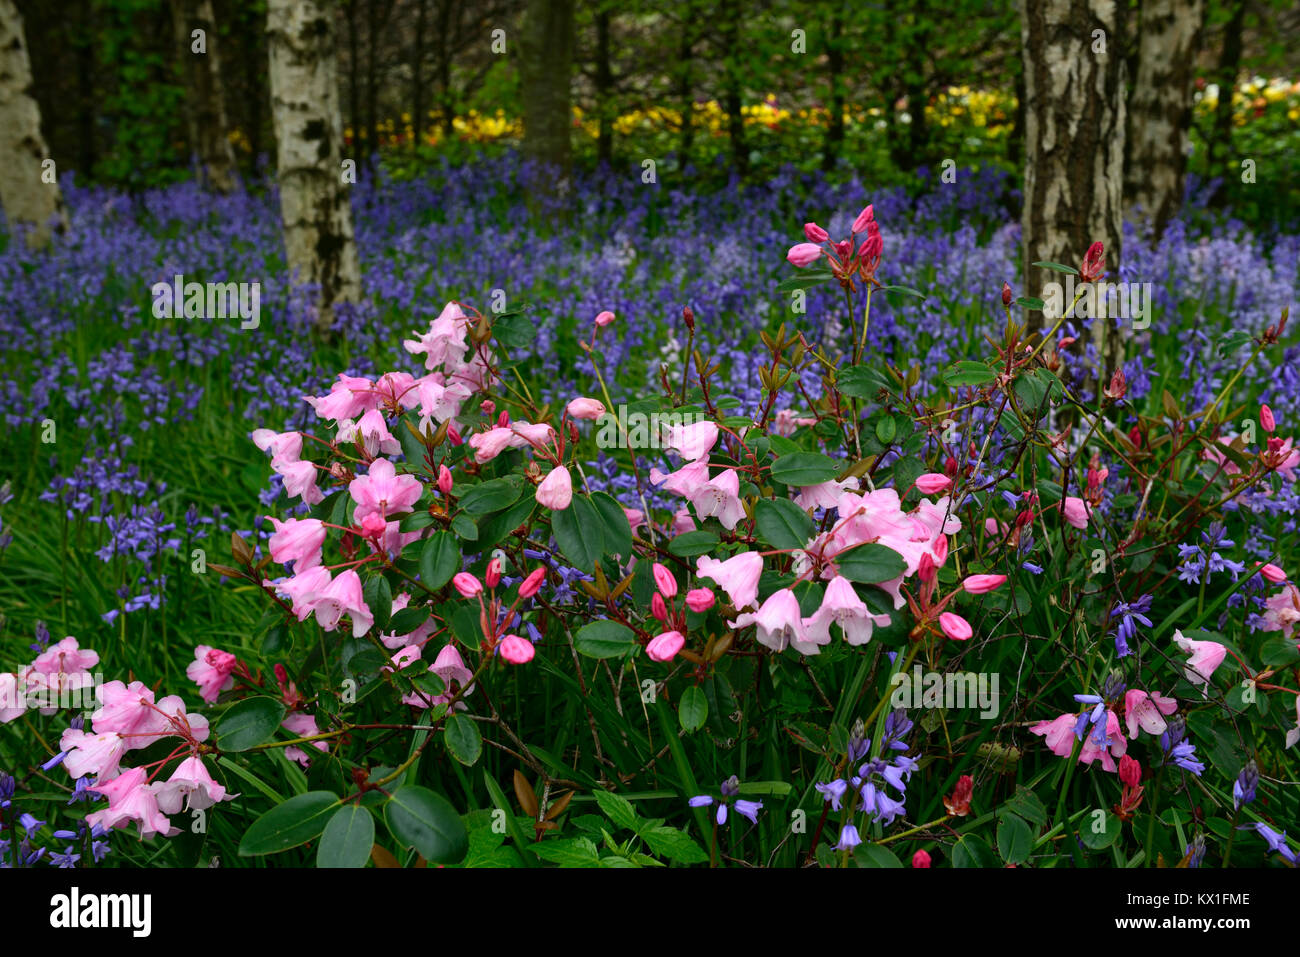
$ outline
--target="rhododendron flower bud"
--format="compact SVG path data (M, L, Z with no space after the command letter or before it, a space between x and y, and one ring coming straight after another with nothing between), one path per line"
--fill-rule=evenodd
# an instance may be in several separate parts
M502 565L500 560L496 558L492 558L487 565L485 573L485 583L488 588L495 588L500 582L502 570Z
M378 513L371 512L364 517L360 524L363 535L368 538L376 538L384 535L387 530L388 524L386 520Z
M530 598L537 594L545 580L546 572L546 568L539 566L524 579L520 586L519 595L522 598Z
M1114 372L1109 383L1104 392L1107 397L1116 400L1121 399L1126 394L1127 388L1126 378L1122 368L1117 368Z
M922 554L918 566L917 574L921 581L927 583L933 581L937 573L937 568L933 558L929 552Z
M1104 248L1102 242L1094 242L1089 248L1080 267L1079 271L1082 282L1091 283L1102 277L1105 271Z
M1018 513L1015 522L1017 527L1022 528L1032 523L1034 516L1034 511L1031 509L1025 509Z
M1284 570L1275 564L1268 563L1260 566L1259 573L1268 581L1275 584L1280 584L1286 582L1287 576Z
M600 327L604 327L615 321L616 317L612 311L605 310L601 312L596 316L594 321L596 326Z
M461 572L453 576L452 583L456 591L464 598L472 598L481 594L483 587L479 580L473 575L467 572Z
M859 250L859 257L864 265L877 262L880 258L883 251L883 240L877 225L873 222L868 225L868 233Z
M665 598L670 599L677 595L677 583L673 575L665 566L656 562L652 568L653 576L659 590Z
M1001 292L1001 297L1004 306L1010 307L1012 300L1012 290L1008 283L1004 282Z
M925 869L931 867L931 857L925 850L917 850L913 856L912 861L912 867L915 869Z
M205 702L212 703L216 701L221 691L232 688L235 680L230 676L238 662L235 655L203 644L195 648L195 660L189 663L186 670L186 675L199 686L200 695Z
M510 633L503 638L499 646L501 657L513 664L519 665L531 661L534 656L534 647L530 641Z
M702 613L713 607L716 602L716 597L710 589L704 588L697 588L689 590L685 597L685 603L690 610L698 613Z
M536 501L543 506L556 511L567 509L572 501L572 485L569 471L563 466L556 466L538 486L535 493Z
M951 796L944 798L944 804L950 816L965 817L970 813L970 805L973 794L973 778L969 775L962 775L959 779Z
M1140 763L1126 753L1121 757L1118 767L1118 774L1123 784L1131 788L1139 785L1142 777L1142 771Z
M646 646L647 655L654 661L663 662L668 662L681 650L685 643L684 637L677 631L670 631L661 634L652 639Z
M855 234L865 231L874 219L873 205L869 204L859 214L852 225L851 232Z
M787 254L787 260L793 265L800 268L806 267L821 257L822 253L821 247L812 243L800 243L791 247Z
M963 582L964 590L972 594L984 594L998 589L1006 580L1006 576L999 574L977 574L968 576Z
M810 222L804 224L803 230L806 238L812 243L820 244L828 239L828 233L818 225Z
M695 319L693 311L689 305L683 307L683 321L689 331L694 331L695 327Z
M969 639L973 633L972 627L963 617L949 612L944 612L939 617L940 626L946 636L953 640L964 641Z
M662 595L657 592L653 594L651 601L651 614L657 620L663 622L667 621L668 617L667 608Z
M938 473L927 473L918 477L915 484L918 490L925 495L932 495L951 487L952 481L948 476Z
M600 401L591 398L579 397L570 401L566 408L567 414L572 418L582 420L597 420L606 413L606 408Z
M444 465L439 465L438 484L439 489L444 495L450 493L454 486L454 480L451 471Z
M1066 498L1062 507L1062 514L1066 522L1077 529L1086 529L1091 509L1083 499L1071 496Z
M940 535L936 539L932 549L935 560L937 564L942 565L946 560L948 552L948 540L946 535Z
M454 447L462 445L464 440L454 424L448 427L447 433L447 437Z
M1273 433L1276 427L1275 418L1269 406L1263 403L1260 408L1260 421L1262 427L1266 433Z

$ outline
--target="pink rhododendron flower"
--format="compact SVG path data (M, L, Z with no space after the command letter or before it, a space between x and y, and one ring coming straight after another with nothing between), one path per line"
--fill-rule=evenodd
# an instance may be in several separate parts
M998 574L977 574L969 576L963 580L962 586L965 591L971 594L982 594L991 592L1001 587L1006 582L1006 576Z
M1175 699L1136 689L1129 689L1125 696L1125 718L1130 738L1137 738L1139 728L1154 736L1162 734L1168 728L1163 716L1174 713L1177 709L1177 703Z
M284 490L289 497L300 497L305 504L310 505L318 504L324 500L324 495L317 486L317 467L310 462L298 461L273 465L274 470L282 477Z
M763 564L761 555L756 552L744 552L722 561L706 556L700 556L697 561L697 572L699 577L711 579L725 591L734 607L739 610L751 606L755 601Z
M537 487L535 494L536 501L544 507L557 511L562 511L570 506L573 495L572 483L569 471L563 466L556 466Z
M816 644L810 641L797 598L790 589L784 588L775 592L765 600L757 612L741 614L730 626L734 629L741 629L753 623L756 627L756 635L758 642L778 653L791 645L804 654L817 652L804 651L805 648L816 649Z
M379 409L372 409L363 414L355 429L368 456L396 454L401 451L400 442L389 430L383 414Z
M667 599L673 598L677 593L677 582L672 573L661 563L655 562L652 566L652 574L659 592Z
M320 733L315 716L301 712L292 712L282 722L281 727L296 737L311 737ZM285 756L305 767L309 766L310 760L306 752L296 746L291 746L285 749ZM310 742L310 746L321 752L328 752L329 746L325 740Z
M354 521L359 522L372 512L386 519L390 516L411 511L423 492L423 487L416 477L409 475L398 475L392 462L385 459L377 459L370 466L368 474L353 479L349 485L349 492L355 503Z
M854 646L862 645L871 639L874 625L888 626L890 619L889 614L873 614L857 594L850 582L842 576L835 576L828 585L820 607L805 623L810 642L816 645L824 645L830 641L830 626L838 623L848 644Z
M295 574L273 585L275 592L290 601L293 612L299 621L305 621L311 614L321 594L331 581L329 570L319 565L300 571L295 571Z
M1062 507L1062 514L1066 522L1077 529L1086 529L1091 509L1083 499L1076 497L1066 497Z
M438 317L432 321L427 332L419 336L419 340L404 340L403 345L407 352L413 355L425 355L425 368L432 371L440 366L456 366L463 362L468 349L467 332L470 321L456 302L447 303Z
M949 488L953 482L948 476L938 473L927 473L919 476L915 483L917 489L924 495L933 495Z
M513 664L524 664L532 660L534 656L534 646L530 641L516 635L508 634L502 638L498 647L502 658Z
M690 500L701 520L710 517L716 517L726 530L733 530L738 522L745 517L744 507L739 498L739 480L736 472L731 469L724 469L716 477L693 488L689 495Z
M677 631L668 631L658 635L647 644L646 649L648 657L657 662L669 662L681 650L685 642L684 637Z
M1117 769L1114 758L1122 757L1127 751L1127 742L1121 732L1119 721L1113 712L1107 711L1107 738L1106 747L1102 747L1093 740L1093 733L1089 731L1083 743L1079 756L1079 763L1089 764L1099 759L1105 770L1114 773ZM1042 736L1049 749L1058 756L1068 758L1073 752L1077 739L1075 729L1079 715L1067 713L1051 721L1042 721L1030 727L1030 733Z
M422 647L437 629L439 623L437 618L431 615L415 630L403 635L393 633L381 635L380 639L383 644L390 649L396 649L409 646ZM410 606L411 596L407 591L394 596L390 611L394 614Z
M167 722L156 706L154 693L140 681L134 681L128 686L118 679L104 683L96 688L96 696L101 707L92 714L92 727L96 733L115 732L122 734L139 735L160 734L167 728Z
M1222 644L1211 641L1198 641L1185 638L1180 631L1176 630L1173 637L1174 641L1183 652L1191 655L1184 669L1184 675L1191 684L1208 685L1209 679L1226 656L1227 650Z
M327 632L335 630L345 613L351 617L353 637L360 637L368 632L373 623L373 617L363 598L362 582L354 569L346 569L318 594L313 608L318 624Z
M137 767L129 769L109 780L97 781L93 790L109 800L109 808L86 815L86 824L92 828L96 823L107 831L131 821L138 821L140 838L147 838L157 834L170 837L180 833L180 829L172 826L160 809L152 786L147 783L145 769Z
M849 491L856 491L859 487L859 480L853 476L842 481L830 480L815 485L802 487L794 497L794 501L803 509L808 509L818 507L828 509L835 507L842 493Z
M566 407L566 411L569 417L580 420L595 420L606 414L606 408L600 401L591 398L579 397L570 401Z
M787 253L787 260L793 265L800 268L810 265L822 256L822 249L818 244L805 242L792 246Z
M20 690L20 680L18 675L14 673L0 673L0 725L17 719L27 712L25 695Z
M196 755L183 759L165 783L154 786L158 808L165 814L174 814L183 810L199 810L208 808L220 801L233 799L239 795L227 794L226 789L212 778L202 761Z
M1266 600L1259 627L1262 631L1280 631L1285 639L1290 640L1295 638L1297 623L1300 623L1300 591L1295 584L1290 584Z
M354 377L340 374L337 381L332 384L328 395L317 397L305 397L306 402L313 408L322 419L336 422L342 419L354 419L366 412L379 406L380 398L374 389L374 383L365 377Z
M942 630L947 637L953 640L964 641L969 639L973 633L971 625L962 617L953 613L945 612L939 615L939 623Z
M281 521L273 516L266 516L276 529L269 539L269 549L273 561L283 564L293 560L295 573L304 571L320 564L322 547L328 531L320 520L291 518Z
M108 780L119 773L119 762L128 749L127 741L117 731L91 732L69 728L61 736L59 749L67 754L63 761L64 767L74 779L87 775Z
M665 431L664 448L679 452L686 461L698 461L708 455L718 440L719 432L717 425L709 420L693 424L669 426Z
M713 592L706 588L697 588L688 591L685 597L685 602L688 608L697 613L702 613L713 607L716 602L716 598Z
M30 666L33 671L44 674L67 674L86 671L100 663L100 656L93 650L79 648L78 640L74 637L69 636L50 646L35 659Z
M303 440L302 433L297 431L278 433L268 429L257 429L252 432L252 439L259 450L272 452L272 465L297 462L300 458Z
M233 672L238 660L235 655L201 644L195 648L195 660L189 663L186 670L187 677L198 685L201 697L205 702L214 703L221 692L234 686Z

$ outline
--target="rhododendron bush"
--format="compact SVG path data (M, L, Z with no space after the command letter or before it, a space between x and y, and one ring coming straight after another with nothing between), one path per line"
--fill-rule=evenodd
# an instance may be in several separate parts
M654 389L633 391L605 352L625 331L617 309L586 316L572 349L586 384L559 398L540 389L528 311L449 302L401 340L403 361L369 375L339 373L327 390L303 397L292 429L268 421L248 435L284 493L256 513L261 526L206 562L226 595L258 598L262 619L189 644L172 634L167 675L142 683L124 644L44 637L28 664L0 677L0 717L31 746L0 782L6 852L72 863L151 859L334 866L1161 866L1296 865L1300 721L1300 602L1293 503L1300 460L1293 421L1242 396L1237 380L1282 362L1288 316L1224 337L1241 364L1205 403L1167 389L1133 397L1123 368L1097 383L1092 344L1077 336L1072 309L1053 319L996 277L966 278L1001 300L1001 331L932 373L916 357L872 347L872 306L928 294L877 279L889 254L889 228L868 205L839 236L811 222L790 249L782 295L824 294L837 319L814 332L792 317L761 335L753 392L698 332L691 307L671 316L675 351L653 373ZM33 691L91 690L83 717L33 702ZM1089 283L1105 275L1105 251L1096 245L1081 266L1045 265ZM57 824L47 824L29 792L35 779L60 792Z

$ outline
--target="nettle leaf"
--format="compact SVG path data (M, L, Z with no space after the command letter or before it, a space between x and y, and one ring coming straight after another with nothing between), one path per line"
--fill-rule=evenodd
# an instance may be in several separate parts
M430 863L455 863L465 856L468 845L468 835L463 821L446 798L424 787L407 784L398 788L384 806L384 817L389 830L404 846L413 847Z
M240 857L258 856L281 852L308 842L321 834L341 801L337 794L325 791L313 791L298 795L274 807L252 823L241 841L238 852Z
M586 625L575 634L575 646L579 653L592 658L613 658L625 655L637 647L634 631L619 622L608 620L599 620Z
M761 539L776 548L781 549L802 548L814 535L816 527L812 519L793 501L786 499L760 499L755 506L754 515L757 531Z
M896 579L906 571L906 562L896 551L878 543L868 543L856 547L838 555L834 560L840 574L850 581L868 584L876 584Z
M324 828L317 850L317 868L362 868L370 858L371 849L374 845L375 828L374 819L368 810L353 804L347 804L335 811Z
M597 803L606 817L618 827L624 829L635 830L636 824L636 812L631 802L621 796L609 791L597 790L593 792Z
M702 863L708 859L706 852L684 832L676 828L664 826L657 826L642 831L640 835L653 852L676 863L688 865Z
M602 864L596 844L584 836L571 839L551 840L529 845L530 849L541 858L564 867L598 867Z
M815 485L836 478L845 465L841 462L819 453L801 451L784 455L774 461L770 467L772 480L788 486L802 486Z
M451 533L440 530L427 540L421 552L419 565L421 582L430 588L435 589L445 586L460 568L462 559L459 544Z
M270 739L284 718L285 708L281 702L268 696L256 696L236 703L227 710L213 727L218 746L224 752L234 752L243 751L265 742Z
M470 766L476 763L482 752L482 737L474 721L462 714L456 712L447 720L444 735L446 744L453 757L462 764Z
M684 692L678 707L679 720L683 729L689 732L697 731L704 726L708 715L708 701L703 691L697 686L691 685Z

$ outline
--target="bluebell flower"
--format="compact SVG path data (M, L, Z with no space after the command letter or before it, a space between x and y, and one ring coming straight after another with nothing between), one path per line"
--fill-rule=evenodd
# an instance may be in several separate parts
M1259 774L1256 762L1252 758L1246 764L1235 780L1233 788L1234 808L1236 810L1254 801L1256 797L1256 791L1259 779Z
M855 826L851 823L846 825L842 828L839 840L835 846L836 851L850 850L861 843L861 838Z

